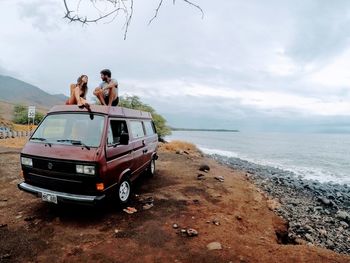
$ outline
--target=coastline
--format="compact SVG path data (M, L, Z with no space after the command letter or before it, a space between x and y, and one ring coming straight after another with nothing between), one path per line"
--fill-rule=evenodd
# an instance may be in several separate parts
M15 262L29 261L46 262L58 259L69 262L81 262L93 258L102 258L101 262L127 261L138 262L247 262L350 262L350 255L341 254L302 239L293 241L290 235L291 224L277 212L284 209L277 198L272 199L272 190L268 193L269 188L276 189L274 180L270 181L263 177L261 182L265 182L266 192L258 184L258 176L254 176L253 170L246 171L236 162L236 167L228 166L225 160L206 156L193 145L185 142L159 143L159 158L156 165L156 176L152 178L142 178L135 184L134 195L129 205L137 209L137 213L130 215L115 208L113 203L107 203L103 209L95 210L77 206L52 207L32 196L17 190L16 184L21 181L18 175L20 171L18 156L14 148L3 148L0 160L0 233L4 238L0 240L0 258L8 257ZM142 201L152 197L154 206L145 211ZM188 236L185 231L194 228L197 232L197 236ZM306 204L300 205L300 196L296 195L295 200L298 207L305 208ZM203 165L209 166L211 170L199 171Z
M267 196L275 201L273 210L277 215L281 216L288 221L289 225L288 230L288 242L299 244L311 244L330 249L336 252L346 254L350 254L350 188L347 184L327 183L323 183L313 180L304 179L296 176L293 172L287 171L277 168L256 164L234 157L226 157L215 154L213 155L206 155L220 163L237 170L244 172L249 180L261 189Z

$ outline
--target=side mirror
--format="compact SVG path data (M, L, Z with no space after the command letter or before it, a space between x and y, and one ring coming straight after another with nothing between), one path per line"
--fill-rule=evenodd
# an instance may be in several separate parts
M129 134L127 133L122 133L120 137L120 144L123 145L128 145L129 143Z

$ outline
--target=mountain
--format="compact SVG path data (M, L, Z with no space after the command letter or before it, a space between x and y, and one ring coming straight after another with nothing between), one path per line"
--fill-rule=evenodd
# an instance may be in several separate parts
M38 107L48 109L55 105L60 104L64 104L67 97L62 94L58 94L54 95L48 93L37 87L25 82L12 77L0 75L0 100L7 103L16 104L20 103L26 105L34 105Z

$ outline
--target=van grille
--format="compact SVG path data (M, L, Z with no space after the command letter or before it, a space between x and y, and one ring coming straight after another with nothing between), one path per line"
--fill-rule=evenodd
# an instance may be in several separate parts
M76 171L76 163L62 160L56 160L32 157L33 156L27 156L33 159L33 167L22 167L24 172L25 180L28 183L34 186L37 186L45 189L75 194L96 194L96 190L95 186L97 181L97 177L93 176L77 174Z
M75 173L76 165L75 163L64 161L58 161L54 160L46 159L33 158L33 168L35 168L43 170L59 172L66 173Z

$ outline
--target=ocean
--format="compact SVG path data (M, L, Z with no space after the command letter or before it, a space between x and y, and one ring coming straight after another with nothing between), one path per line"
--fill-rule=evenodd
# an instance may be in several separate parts
M167 141L176 140L181 140L193 143L206 154L210 155L214 154L232 158L238 158L256 164L277 168L291 172L306 179L316 180L320 182L332 182L342 184L350 184L350 134L283 133L257 133L235 132L217 132L195 131L173 131L171 136L166 137Z

